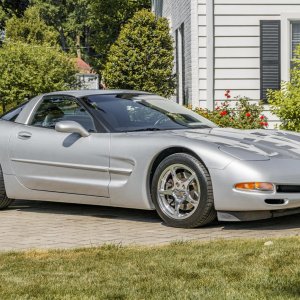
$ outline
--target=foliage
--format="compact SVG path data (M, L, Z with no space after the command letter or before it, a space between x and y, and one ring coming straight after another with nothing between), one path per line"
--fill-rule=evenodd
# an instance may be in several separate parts
M295 52L294 66L291 71L291 80L288 82L282 82L281 90L270 90L268 93L268 101L271 107L271 111L279 117L281 122L280 128L282 129L296 131L300 132L300 45Z
M168 97L173 94L175 87L175 77L173 74L173 42L169 32L169 25L167 19L163 18L158 19L150 12L146 10L141 10L134 15L122 29L116 43L111 46L104 74L105 82L109 88L131 89L149 91L164 96Z
M29 0L13 0L15 1L9 0L0 0L0 30L4 30L5 21L13 16L21 17L28 6L29 4Z
M30 98L39 94L56 90L65 90L76 86L76 80L75 76L76 72L74 64L66 54L55 48L38 45L31 45L20 42L6 43L0 50L0 102L4 111L12 106L23 102L26 98Z
M205 109L199 108L195 108L194 111L199 114L210 120L216 124L221 127L229 127L241 129L264 129L268 127L268 124L266 116L262 115L264 109L262 103L256 104L250 104L248 98L244 97L245 98L236 98L236 103L235 107L230 107L230 101L221 102L219 106L216 107L214 111L210 111ZM227 90L225 95L229 100L230 96L230 91Z
M93 60L95 68L102 70L106 63L108 54L111 46L117 39L121 29L136 12L143 9L150 9L151 5L151 0L104 0L98 1L92 0L91 3L92 18L90 44L96 54Z
M78 41L79 36L79 43L81 39L87 39L86 35L89 31L90 26L92 17L91 14L90 4L92 0L33 0L33 3L39 7L42 16L47 25L52 26L58 32L59 36L60 44L63 50L69 52L75 52ZM80 42L78 47L81 47Z
M150 8L150 0L32 0L33 3L39 7L46 24L55 28L59 35L60 45L64 51L73 53L77 51L77 53L83 56L85 60L92 64L93 67L98 70L102 69L106 61L107 54L111 45L117 38L119 34L121 26L138 10L142 8Z
M299 299L300 289L300 278L299 237L294 238L272 239L273 244L269 246L264 245L266 240L253 239L241 240L183 243L174 243L165 246L145 247L126 247L109 245L98 248L54 251L41 250L3 253L0 254L1 299L72 299L76 300L89 299L145 299L149 300L176 299Z
M28 8L25 12L23 17L21 18L14 16L6 22L6 36L9 40L14 41L21 41L27 43L43 44L56 45L58 41L58 35L54 28L49 26L45 24L44 20L40 17L40 10L37 6L33 6Z
M4 27L4 25L6 18L6 14L2 7L0 5L0 29L1 31Z

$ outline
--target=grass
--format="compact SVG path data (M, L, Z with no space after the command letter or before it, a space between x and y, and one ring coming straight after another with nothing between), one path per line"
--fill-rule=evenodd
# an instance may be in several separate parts
M128 247L112 246L75 250L53 251L37 251L0 253L0 299L140 299L300 299L300 238L273 239L273 245L265 246L263 240L247 240L217 241L206 243L173 243L167 246L155 247Z

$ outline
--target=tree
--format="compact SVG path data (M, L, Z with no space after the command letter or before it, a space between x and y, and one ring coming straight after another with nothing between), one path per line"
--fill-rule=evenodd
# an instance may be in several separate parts
M12 17L12 16L16 16L21 17L28 6L29 4L29 0L0 0L0 30L3 30L5 25L6 20Z
M281 129L291 130L300 132L300 45L295 52L295 58L293 62L293 67L291 71L291 78L289 82L282 82L281 89L279 90L270 90L268 93L268 101L271 107L271 111L279 117L282 123L280 126Z
M64 51L77 53L78 57L82 55L98 71L103 69L111 44L115 42L119 34L121 26L125 24L132 15L137 11L143 8L150 8L151 4L150 0L33 0L33 3L39 6L42 15L47 25L53 26L59 34L60 39L60 43Z
M112 44L115 42L119 35L121 29L136 12L143 9L151 9L151 0L98 0L94 1L92 0L90 6L92 17L90 33L90 44L95 54L92 62L97 69L101 70L104 68L109 50Z
M66 51L68 50L67 38L65 30L67 20L69 11L68 10L68 6L69 0L33 0L34 4L39 7L42 16L47 25L54 27L59 34L60 43L63 50Z
M74 63L66 54L54 47L47 47L44 45L32 45L19 42L8 43L7 41L0 50L0 101L2 105L3 113L8 108L20 103L24 102L26 98L30 98L39 94L49 92L56 90L65 90L76 87L76 71Z
M25 11L24 16L20 18L15 15L6 22L6 36L9 40L14 41L21 41L27 43L42 44L57 45L58 41L58 34L53 27L47 25L41 17L40 14L40 9L36 6L32 6Z
M121 30L120 35L115 44L113 44L110 50L104 74L105 81L109 88L116 88L142 90L156 93L163 96L169 97L174 93L175 85L175 77L173 74L173 42L169 32L169 25L167 19L163 18L158 19L150 12L146 10L141 10L135 14Z
M32 0L40 9L40 11L47 25L54 27L59 34L60 43L63 50L67 52L77 52L78 57L82 55L89 55L89 49L90 49L88 41L92 17L90 5L93 0Z

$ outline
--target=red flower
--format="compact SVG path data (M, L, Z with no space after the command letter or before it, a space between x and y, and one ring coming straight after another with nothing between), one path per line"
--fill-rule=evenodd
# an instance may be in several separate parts
M251 117L251 113L247 112L246 115L246 117Z
M231 98L230 93L231 91L230 90L226 90L225 92L225 96L227 99Z
M260 118L262 120L264 120L265 116L263 115L261 115Z
M265 122L260 122L261 127L262 126L265 126Z
M264 126L267 127L268 127L268 122L264 122Z
M228 114L227 111L221 111L220 114L222 116L226 116Z

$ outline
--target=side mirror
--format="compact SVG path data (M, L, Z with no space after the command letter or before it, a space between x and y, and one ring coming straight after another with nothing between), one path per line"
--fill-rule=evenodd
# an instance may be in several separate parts
M63 121L56 123L55 128L55 130L58 132L71 133L77 133L82 137L87 137L91 134L89 132L78 123L74 121Z

